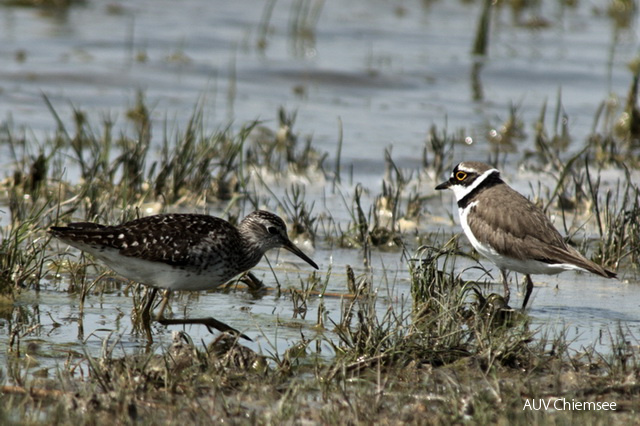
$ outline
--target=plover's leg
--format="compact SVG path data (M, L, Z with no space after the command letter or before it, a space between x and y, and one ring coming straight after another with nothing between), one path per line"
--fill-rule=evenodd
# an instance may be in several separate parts
M163 318L164 311L169 301L170 296L171 292L169 289L166 289L163 294L163 298L157 314L156 315L156 320L159 320L158 321Z
M524 310L527 304L533 289L533 283L529 274L526 274L525 276L526 290L523 302L522 309L523 310Z
M505 269L500 269L500 271L504 288L504 301L507 306L510 298L510 288L509 288L507 272Z

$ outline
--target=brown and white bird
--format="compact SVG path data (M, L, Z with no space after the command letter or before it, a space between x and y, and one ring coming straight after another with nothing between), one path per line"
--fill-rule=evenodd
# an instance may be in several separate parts
M501 178L498 170L482 162L469 161L460 163L453 170L450 179L438 185L436 190L451 189L456 197L458 206L461 225L472 246L482 255L490 260L500 269L504 287L505 297L507 303L510 295L506 271L510 270L525 274L526 290L522 307L525 309L533 288L530 274L555 274L569 270L586 271L608 278L615 278L616 274L587 259L572 247L568 245L541 209L506 184Z
M90 254L103 262L121 276L153 288L153 293L143 312L143 317L149 318L149 312L157 289L189 291L212 290L254 267L269 249L284 248L298 256L317 270L317 264L290 241L284 221L276 215L266 211L255 211L243 219L237 227L223 219L207 215L191 214L168 214L145 217L114 226L106 226L94 223L72 223L64 227L50 227L50 233L64 242ZM160 320L168 297L167 292L157 318L164 323L179 323L202 322L201 319L178 321ZM207 324L222 330L236 330L212 318Z

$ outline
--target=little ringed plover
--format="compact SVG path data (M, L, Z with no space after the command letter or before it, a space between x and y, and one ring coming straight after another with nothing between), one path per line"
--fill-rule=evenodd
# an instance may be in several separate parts
M458 206L461 225L472 245L479 253L493 262L500 269L505 293L505 301L508 302L510 293L507 281L507 269L525 274L526 290L522 307L525 309L533 288L530 274L555 274L569 270L587 271L608 278L615 278L616 274L587 259L572 247L568 245L542 210L509 186L500 177L500 171L484 163L472 161L467 161L458 164L453 170L450 179L438 185L436 190L451 189L456 197Z

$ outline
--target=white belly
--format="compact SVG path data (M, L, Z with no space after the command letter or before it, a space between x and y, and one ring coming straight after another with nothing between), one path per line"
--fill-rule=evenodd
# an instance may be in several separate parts
M154 262L120 255L116 250L107 249L100 251L92 251L93 255L106 264L117 273L126 278L149 286L172 290L190 291L213 290L234 277L223 274L223 268L210 268L202 272L176 267L159 262Z

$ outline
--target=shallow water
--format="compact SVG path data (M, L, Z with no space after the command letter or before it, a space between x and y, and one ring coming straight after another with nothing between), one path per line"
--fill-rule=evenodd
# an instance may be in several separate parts
M57 124L42 98L45 93L63 120L71 127L73 106L85 111L96 124L107 114L116 119L117 126L127 127L123 112L134 103L136 90L143 89L158 130L165 120L182 128L198 101L203 101L211 129L258 119L274 129L278 106L297 112L296 131L313 137L314 148L335 155L341 121L343 134L342 166L354 175L334 194L323 180L308 182L307 201L317 200L314 213L328 211L345 226L349 220L348 201L357 182L377 194L384 173L384 150L393 144L393 158L400 167L418 170L426 133L432 124L452 131L463 127L475 143L456 147L456 161L488 158L489 148L483 134L506 120L510 104L516 104L528 136L544 102L548 101L548 127L559 89L573 139L581 143L590 130L598 105L610 95L625 97L631 76L626 64L637 54L638 24L618 32L605 13L595 13L591 5L581 1L578 7L563 9L558 2L545 2L538 13L552 23L549 28L531 29L515 25L507 9L495 14L488 58L483 61L474 87L471 71L476 60L470 53L480 6L457 2L419 2L395 5L375 0L324 3L312 36L295 35L290 30L295 2L276 2L268 27L265 49L257 49L265 2L151 1L119 4L91 2L56 15L36 9L3 7L0 28L0 118L42 141L53 134ZM575 350L592 342L605 349L608 342L601 336L614 331L619 323L633 335L639 335L640 287L636 279L623 274L620 281L569 273L554 277L536 276L531 312L535 325L567 328ZM59 290L56 284L44 285L44 292L22 294L19 306L29 311L38 306L41 338L63 357L68 348L98 354L104 337L120 338L122 348L139 347L144 340L132 333L130 321L131 299L121 294L89 295L83 320L84 332L79 333L77 299ZM291 300L271 293L259 299L241 292L201 294L195 301L173 300L174 313L188 307L188 315L212 314L255 338L254 348L283 351L290 341L312 333L321 299L333 320L339 320L340 298L312 298L306 319L291 326ZM408 299L407 269L398 252L374 252L374 278L383 294L392 286L390 301ZM338 249L320 244L312 256L321 268L321 277L332 267L327 291L343 293L345 264L362 265L360 251ZM452 193L429 201L421 228L459 233L459 225L444 218L454 206ZM534 177L517 169L516 163L531 141L531 136L507 160L503 170L506 180L531 197ZM284 288L298 285L297 274L275 268ZM212 338L203 328L189 327L194 341ZM259 274L271 287L276 281L263 261ZM0 166L11 162L8 145L0 143ZM426 195L434 193L435 181L419 188ZM157 340L169 341L169 333L157 327ZM0 225L5 225L9 213L0 207ZM537 177L546 188L552 181L543 175ZM0 334L7 334L6 318Z

